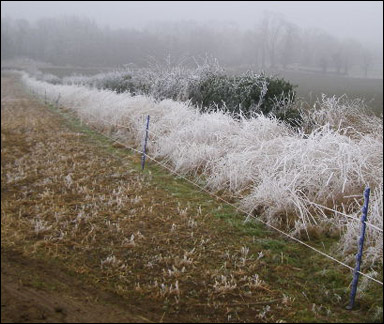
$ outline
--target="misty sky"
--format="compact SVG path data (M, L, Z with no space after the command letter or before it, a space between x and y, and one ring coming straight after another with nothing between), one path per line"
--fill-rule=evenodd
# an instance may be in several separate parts
M148 23L156 21L174 21L193 20L199 22L215 21L226 22L236 22L240 28L253 28L259 21L266 10L280 13L288 20L303 28L320 28L340 38L355 38L364 44L382 46L383 38L383 1L377 1L237 1L109 1L1 1L1 17L22 18L31 21L47 17L59 17L65 15L73 15L94 19L100 26L108 26L114 29L130 27L141 28L145 27Z

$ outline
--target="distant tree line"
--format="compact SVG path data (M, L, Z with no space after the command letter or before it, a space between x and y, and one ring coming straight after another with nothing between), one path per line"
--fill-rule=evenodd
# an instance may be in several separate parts
M382 61L382 52L370 50L362 46L358 41L351 39L340 40L321 30L310 29L302 29L277 14L267 13L253 30L240 30L237 25L229 23L201 24L193 22L161 23L152 24L143 29L122 29L114 30L98 26L94 21L84 18L71 17L42 19L34 23L23 20L1 19L1 60L17 57L25 57L58 65L69 65L89 67L113 67L130 63L140 66L145 66L149 57L160 60L170 55L178 64L185 57L197 57L209 54L215 56L226 67L251 67L255 69L284 69L293 67L326 73L349 74L351 67L358 67L360 73L367 76L375 64Z

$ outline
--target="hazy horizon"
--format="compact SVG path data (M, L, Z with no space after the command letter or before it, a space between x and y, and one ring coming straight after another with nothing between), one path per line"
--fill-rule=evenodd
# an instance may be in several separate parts
M277 13L300 28L311 29L320 29L338 38L352 38L370 47L383 48L383 3L378 1L309 1L305 2L297 1L230 1L226 2L206 1L131 1L127 2L113 1L90 2L86 1L1 1L2 18L23 19L33 22L43 18L55 18L72 15L93 20L100 26L115 29L132 28L141 29L155 22L172 22L193 21L199 23L217 22L224 23L234 23L242 29L254 29L260 22L265 12L272 12Z

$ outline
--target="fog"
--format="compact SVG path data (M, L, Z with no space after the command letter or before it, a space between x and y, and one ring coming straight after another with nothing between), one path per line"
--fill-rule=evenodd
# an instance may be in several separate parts
M210 55L217 57L225 66L259 69L284 70L298 67L304 70L347 75L382 77L383 22L383 3L378 1L250 1L178 1L101 1L97 2L77 1L2 1L1 55L2 61L16 57L25 57L58 65L113 67L130 63L140 66L145 65L149 57L160 59L170 56L178 62L187 57Z
M379 1L258 1L251 2L247 1L179 1L97 1L93 2L83 1L1 1L2 17L9 17L26 19L32 21L47 17L59 17L63 15L75 15L87 17L93 19L102 26L108 26L112 28L143 28L149 23L159 21L174 21L193 20L199 22L215 21L220 22L235 22L240 28L249 29L253 28L262 17L265 11L271 11L283 14L286 19L303 28L320 28L334 36L346 38L354 38L360 42L381 45L383 38L383 3Z

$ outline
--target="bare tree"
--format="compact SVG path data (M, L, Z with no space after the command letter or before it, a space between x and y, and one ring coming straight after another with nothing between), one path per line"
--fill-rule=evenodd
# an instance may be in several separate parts
M337 75L338 74L340 74L343 63L342 57L340 52L337 52L332 55L332 60L333 60Z
M284 27L285 22L281 15L274 13L270 12L266 12L262 21L261 27L260 27L262 38L261 36L262 56L262 65L264 68L266 59L266 55L268 55L270 66L271 68L275 68L276 64L276 54L279 42L281 41L282 32Z
M372 53L368 50L364 49L362 55L362 66L364 73L365 78L369 77L368 76L368 72L373 62L373 57Z
M299 28L291 22L284 21L283 29L283 33L281 42L280 59L281 64L284 69L286 68L288 64L292 63L294 61L297 50L298 45L297 45L299 38Z
M323 57L320 58L319 63L321 70L324 74L327 73L328 63L328 62L327 58L323 56Z

